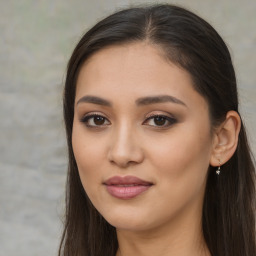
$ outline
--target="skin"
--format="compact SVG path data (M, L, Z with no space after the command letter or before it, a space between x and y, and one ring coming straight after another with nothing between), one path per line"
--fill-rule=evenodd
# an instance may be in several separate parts
M84 64L78 76L72 138L73 149L81 180L85 190L93 204L106 220L117 229L119 248L117 255L127 256L134 255L160 256L171 255L188 256L210 255L203 238L201 224L203 200L209 164L219 165L218 157L223 153L223 147L219 146L216 152L216 145L222 145L219 140L228 136L211 133L208 105L204 98L194 90L189 73L166 60L162 55L161 50L145 42L109 47L95 53ZM134 198L126 200L116 198L110 195L102 183L111 177L131 175L150 182L153 184L148 190ZM168 95L177 98L176 102L166 101L166 102L137 105L136 101L142 97ZM80 100L85 96L95 96L108 101L110 106ZM160 115L170 117L171 123L166 118L163 125L156 122L155 115ZM85 122L84 116L95 114L102 116L101 122L96 122L93 116ZM234 121L235 113L227 122L232 129L238 127Z

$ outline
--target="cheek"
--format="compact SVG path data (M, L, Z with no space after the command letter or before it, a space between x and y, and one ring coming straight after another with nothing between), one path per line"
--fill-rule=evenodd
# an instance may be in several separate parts
M171 182L175 188L176 186L186 187L189 183L190 187L194 183L195 186L203 183L205 179L209 165L211 149L211 139L209 129L206 127L199 127L196 125L187 126L183 128L182 126L172 131L168 139L164 138L155 143L151 141L151 145L156 145L151 154L152 162L155 166L155 169L159 171L159 176L164 183Z
M187 209L192 205L196 205L199 209L203 199L205 188L210 156L210 138L204 130L199 133L194 129L190 129L190 133L186 130L173 133L169 140L158 141L158 146L154 148L154 153L152 150L151 159L151 163L153 164L157 174L157 183L160 184L158 192L158 197L162 199L157 201L155 207L159 208L163 207L167 213L163 213L167 218L172 211L175 214L179 214L182 209Z
M89 192L91 188L91 184L94 184L95 188L97 188L97 184L99 184L100 171L104 162L104 149L102 140L98 136L95 140L95 136L86 136L84 130L86 128L79 125L74 124L73 129L72 138L72 142L73 150L79 173L82 183L86 192Z

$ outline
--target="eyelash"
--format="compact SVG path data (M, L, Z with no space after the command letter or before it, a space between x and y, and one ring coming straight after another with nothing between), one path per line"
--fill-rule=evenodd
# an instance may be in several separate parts
M106 125L90 125L89 123L90 119L94 118L99 117L104 119L104 123L107 119L107 118L101 115L97 114L88 114L90 115L86 115L80 120L83 124L84 122L86 126L90 128L103 128L101 127ZM110 123L109 120L108 122Z
M110 123L107 118L101 115L94 113L96 114L93 114L85 115L80 121L85 124L88 128L93 128L97 129L102 128L105 126L109 125ZM167 128L176 123L178 121L174 118L169 116L159 114L155 114L150 116L142 123L144 124L148 123L151 119L152 120L156 121L156 118L160 118L164 119L160 121L164 121L164 125L149 125L159 129ZM89 124L90 119L96 118L97 117L102 118L102 120L100 121L104 121L104 124L107 119L108 124L97 125L93 125ZM168 122L168 124L165 123Z
M164 125L159 125L161 126L155 125L150 125L152 126L160 129L163 128L167 128L176 123L178 121L174 118L169 116L158 114L154 114L150 116L143 122L143 124L151 120L156 121L156 118L162 118L164 121ZM168 122L168 124L165 123Z

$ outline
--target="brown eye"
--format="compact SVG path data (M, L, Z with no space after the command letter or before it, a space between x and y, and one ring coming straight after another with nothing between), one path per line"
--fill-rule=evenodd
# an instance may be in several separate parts
M97 125L103 125L105 121L105 120L106 119L101 116L95 116L93 119L94 123Z
M162 115L155 115L153 116L152 116L146 119L146 122L145 120L144 124L148 124L146 125L162 128L160 127L168 127L177 122L177 120L171 117Z
M91 127L100 127L105 126L110 124L110 123L107 118L104 117L100 115L92 114L94 115L89 115L82 118L81 121L82 122L86 124L86 126Z
M162 126L165 125L165 124L167 120L165 117L161 116L156 116L158 117L154 117L154 119L153 119L155 124L158 126Z

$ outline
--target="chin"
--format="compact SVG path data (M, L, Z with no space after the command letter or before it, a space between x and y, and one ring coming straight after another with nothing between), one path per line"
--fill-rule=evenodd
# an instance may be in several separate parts
M129 219L131 220L123 220L115 221L117 220L109 221L108 222L108 223L115 227L118 230L123 230L137 232L147 230L149 228L146 224L141 222L138 220L133 220Z
M141 231L149 229L154 228L155 224L152 218L149 213L145 214L139 213L135 211L131 212L114 213L109 213L103 216L108 223L113 226L118 230L137 231Z

